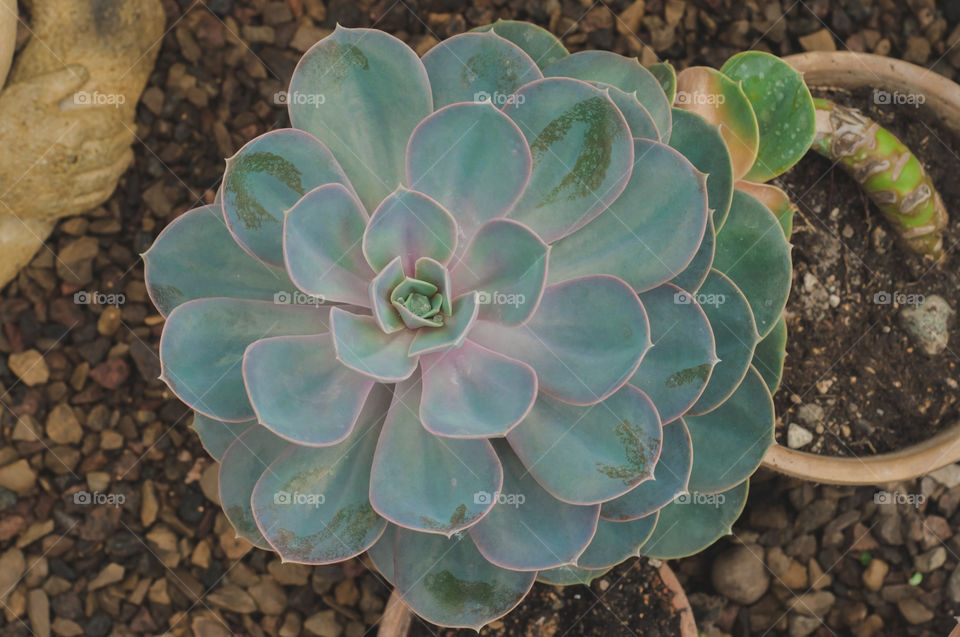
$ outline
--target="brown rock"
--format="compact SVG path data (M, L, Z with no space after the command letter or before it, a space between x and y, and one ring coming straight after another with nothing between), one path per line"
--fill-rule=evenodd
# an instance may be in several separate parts
M359 601L360 593L353 579L346 579L336 585L334 592L335 599L339 605L350 607L354 606Z
M800 43L805 51L836 51L836 44L830 31L826 28L799 38Z
M64 403L60 403L51 410L46 422L46 432L48 437L54 442L60 444L77 444L83 439L83 430L72 408L68 405Z
M49 369L43 356L36 349L30 349L24 352L11 354L8 360L8 366L13 373L20 378L23 383L31 387L44 384L49 380Z
M110 390L116 390L124 383L129 376L129 366L123 358L111 358L93 368L90 373L90 377L96 382L103 387Z
M29 592L27 603L28 615L33 633L37 637L50 637L51 633L50 616L50 605L49 600L45 592L41 589L34 589Z
M216 589L207 595L207 600L214 605L224 609L242 614L247 614L255 612L258 608L256 603L251 595L242 589L234 585L228 584Z
M26 459L21 459L0 468L0 487L8 489L19 494L23 494L31 490L35 484L37 475Z
M879 591L883 586L884 580L889 570L889 566L882 559L874 558L870 562L862 575L862 579L865 586L872 591Z
M122 319L122 311L118 306L108 305L103 310L98 320L97 327L98 331L101 335L108 336L113 335L121 325Z
M914 36L907 39L906 47L904 51L903 58L907 61L920 65L924 65L929 58L931 51L931 46L927 38L920 36Z
M104 587L122 580L126 569L122 565L115 563L110 563L102 569L98 575L88 584L88 590L91 591Z
M156 520L159 509L159 505L157 500L154 486L152 480L146 479L141 486L141 510L140 512L141 522L144 528L150 527Z
M763 549L755 545L750 546L736 545L726 550L715 558L711 571L711 576L715 589L728 598L740 604L752 604L762 597L769 587L770 578L763 561Z
M805 593L792 599L787 602L787 607L796 612L807 616L824 617L833 605L835 601L835 596L831 593L827 591L816 591L818 592Z
M910 623L915 625L927 623L934 618L934 613L916 599L909 598L898 601L897 606L902 616Z
M16 548L11 548L0 556L0 603L6 603L7 598L19 581L24 571L26 564L23 552Z
M271 579L264 578L262 581L249 588L250 594L256 602L261 612L267 615L279 615L286 610L287 604L287 598L286 594L281 586Z
M342 627L337 623L335 610L327 610L312 615L306 619L303 625L304 629L310 633L319 637L339 637L342 632Z

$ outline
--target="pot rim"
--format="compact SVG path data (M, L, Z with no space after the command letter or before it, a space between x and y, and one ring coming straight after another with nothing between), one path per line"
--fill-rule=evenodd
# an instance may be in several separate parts
M860 457L847 457L823 455L791 449L776 442L771 446L762 462L762 466L786 475L820 483L847 485L877 485L917 478L960 460L960 421L950 426L928 439L892 452ZM809 85L851 89L865 87L893 91L906 91L925 96L924 108L936 118L938 124L960 136L960 85L929 69L904 61L873 54L844 51L840 52L810 52L788 56L783 59L802 72Z

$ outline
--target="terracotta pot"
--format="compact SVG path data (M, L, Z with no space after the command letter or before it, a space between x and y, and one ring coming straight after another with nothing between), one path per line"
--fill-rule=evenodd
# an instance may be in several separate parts
M660 577L664 584L673 594L672 606L679 613L681 633L676 637L698 637L697 627L689 601L682 587L673 572L665 561L658 570ZM389 599L377 633L378 637L405 637L409 632L413 617L412 613L395 590L391 594Z
M906 94L921 95L925 98L924 112L939 125L960 137L960 86L935 72L903 61L882 56L849 52L812 52L785 57L786 61L802 72L809 86L854 89L866 87ZM822 483L854 485L876 485L915 478L960 460L960 423L956 423L928 440L894 452L856 458L819 455L795 450L776 444L769 451L763 461L763 466L788 475Z

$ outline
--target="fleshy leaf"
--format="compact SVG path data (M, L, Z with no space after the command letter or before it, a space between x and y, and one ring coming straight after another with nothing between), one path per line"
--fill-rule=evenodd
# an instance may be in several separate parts
M372 317L356 315L339 308L333 308L330 313L331 331L337 359L346 366L381 383L397 382L406 379L415 371L418 358L407 354L415 333L409 329L395 334L385 334Z
M388 334L395 332L404 328L404 323L391 301L392 293L405 278L400 256L397 256L379 272L369 284L369 296L372 309L372 315L382 331Z
M227 518L234 527L238 536L247 540L259 548L269 549L270 545L259 530L251 506L251 495L257 482L273 461L292 445L259 425L255 425L250 427L229 446L223 456L219 469L219 491L220 503Z
M407 142L415 126L432 111L432 99L427 73L417 55L400 40L380 30L343 28L338 25L334 33L319 41L302 57L295 70L290 85L288 105L292 126L309 132L324 142L339 161L368 212L373 210L403 178L403 163Z
M258 424L256 420L252 420L237 422L227 422L214 419L195 411L192 427L197 434L203 447L215 460L220 461L225 451L236 439L240 435L252 426Z
M687 67L677 75L676 107L696 113L712 124L720 126L720 133L725 141L733 163L733 176L735 181L743 178L750 169L757 157L759 134L757 120L750 103L739 84L713 68L701 66Z
M301 445L326 446L340 442L350 434L374 384L374 380L356 372L337 361L331 334L310 336L287 336L259 340L248 347L244 356L243 371L248 394L260 423L281 437Z
M422 356L423 390L420 415L424 427L435 435L470 438L502 436L522 420L532 407L537 391L537 376L530 366L482 347L467 340L460 348Z
M721 68L721 72L735 81L740 81L742 90L749 100L756 115L759 131L759 147L756 160L745 177L753 181L764 182L784 172L796 163L809 149L815 137L815 111L812 98L801 73L783 60L771 54L759 51L746 51L730 57Z
M586 407L576 406L561 402L541 393L531 411L521 424L507 434L508 441L533 477L558 500L574 504L589 505L619 497L643 481L651 478L661 449L662 434L660 421L653 403L639 390L628 385L599 404Z
M506 105L503 110L520 128L531 148L533 165L530 182L509 216L527 225L549 244L581 227L599 214L620 195L627 183L634 157L631 134L624 117L605 93L587 83L565 78L548 78L527 84L516 93L516 99Z
M634 141L635 162L629 183L621 196L602 214L582 228L551 245L549 269L549 281L553 282L590 274L608 274L620 277L636 291L649 290L675 277L687 267L698 250L703 238L709 213L704 175L676 150L654 141L638 139Z
M647 66L647 69L656 77L665 93L670 104L674 102L676 91L676 72L670 62L664 61Z
M421 383L418 375L396 386L373 462L370 491L370 501L379 514L402 527L422 532L449 536L474 524L488 512L493 504L481 495L500 492L503 481L503 469L489 441L441 438L426 431L420 421Z
M295 284L306 293L329 301L349 303L361 306L370 306L370 299L366 289L374 274L364 258L360 245L367 222L366 214L359 200L342 185L330 184L311 191L296 203L287 213L283 228L283 243L286 268Z
M737 189L734 194L729 217L717 236L717 244L713 267L726 275L737 285L747 298L754 315L760 337L765 336L773 327L785 308L792 278L792 265L789 245L775 216L755 198Z
M434 283L437 287L442 299L440 311L444 314L448 315L452 313L452 299L454 295L453 288L449 272L446 267L441 264L437 261L428 257L422 257L415 263L415 279Z
M498 35L510 41L526 52L535 62L542 69L559 59L570 54L559 40L546 29L525 21L498 20L495 24L478 27L472 31L481 32L492 30Z
M508 613L524 598L535 580L535 573L511 571L494 566L481 555L468 535L458 534L453 539L398 528L396 550L396 591L416 614L433 623L449 627L464 627L476 630Z
M662 136L653 118L647 109L637 99L635 94L622 91L615 87L600 84L601 87L606 88L610 97L626 120L631 131L631 135L635 138L647 139L655 141L662 141Z
M708 204L713 212L713 220L717 229L721 228L729 212L734 185L732 159L718 127L710 124L697 114L679 109L674 109L672 134L669 145L679 151L698 169L707 175Z
M690 294L670 284L666 284L640 295L649 319L653 346L644 358L630 382L649 396L656 406L663 423L671 422L686 412L701 395L717 361L714 336L707 316Z
M147 289L154 304L163 316L168 316L173 309L184 302L200 298L223 297L270 301L283 294L293 295L297 288L282 269L269 266L246 253L236 242L225 225L220 206L212 205L198 208L185 213L166 226L149 249L143 256Z
M479 307L478 302L478 293L470 292L455 299L451 317L445 317L442 327L422 329L418 331L410 346L409 355L414 357L423 354L434 353L459 347L463 344L476 320Z
M508 328L480 320L471 331L470 339L488 348L529 364L536 371L542 391L570 403L583 405L599 403L622 386L633 373L650 344L648 323L645 311L633 290L621 280L607 275L597 275L574 279L546 287L540 304L534 316L524 326Z
M160 342L161 377L178 397L195 410L220 420L235 422L250 420L255 414L246 394L241 367L244 351L251 342L273 336L319 334L328 332L329 308L291 305L223 298L194 300L177 307L167 319Z
M634 93L639 101L647 110L653 119L659 131L670 131L672 115L670 103L657 78L634 58L629 58L607 51L592 50L580 52L567 56L544 69L544 76L549 77L568 77L591 82L599 82L610 85L628 93ZM669 138L669 132L664 138Z
M654 512L648 516L631 521L617 522L601 519L598 524L596 533L592 541L576 563L578 567L591 570L600 569L611 567L622 562L630 557L638 556L642 546L651 535L656 525L658 513Z
M452 103L491 100L495 106L501 106L518 89L525 84L543 77L534 60L522 49L494 32L462 33L445 40L433 47L423 56L422 61L430 79L434 109L438 110Z
M756 470L770 446L774 443L774 408L771 396L758 372L751 368L733 395L717 408L705 415L685 417L693 445L695 461L690 479L690 490L701 493L715 493L729 489L746 479Z
M496 501L490 512L469 530L474 543L487 560L498 566L512 570L532 571L552 568L575 562L594 536L598 521L599 505L577 506L558 501L536 482L506 443L501 442L495 445L505 472L502 492L488 495Z
M736 183L736 188L752 196L762 203L774 214L781 226L788 241L792 234L793 218L796 211L796 207L785 192L776 186L769 184L763 184L746 181L741 181Z
M683 418L663 426L662 452L655 468L654 479L643 482L625 494L613 500L603 503L601 513L603 519L622 522L641 518L659 510L668 504L677 496L687 491L693 460L693 451L691 439Z
M509 212L520 197L530 178L532 158L527 142L518 126L494 105L484 104L455 104L434 113L423 121L412 133L406 156L406 175L410 187L435 199L455 216L462 237L471 238L478 227L491 219L503 216Z
M788 336L785 317L781 317L769 334L760 341L755 350L752 366L760 373L771 394L775 393L779 387L781 382L786 354L785 349Z
M497 219L487 223L478 230L463 257L451 274L457 294L473 290L479 291L479 318L511 326L521 325L534 313L541 299L545 285L549 248L540 238L524 225L508 219Z
M582 585L589 586L593 580L609 571L610 569L591 570L583 569L573 566L562 566L557 568L543 570L537 573L537 582L558 586Z
M710 322L715 340L718 362L714 368L706 388L698 400L688 412L692 414L701 414L714 409L730 396L745 376L757 344L760 340L749 304L745 296L729 278L714 269L693 298L700 304Z
M369 549L367 554L376 568L391 586L395 586L396 542L398 526L388 523L384 532L374 545Z
M713 215L708 220L703 239L691 263L678 275L669 282L690 293L697 292L707 277L711 269L715 251L716 235Z
M452 216L436 201L421 193L400 187L385 199L371 217L362 240L363 253L371 267L378 272L392 261L395 257L400 256L404 272L413 273L417 258L428 257L445 264L453 254L457 244L457 226Z
M659 559L675 559L695 554L709 546L722 536L731 533L733 523L742 511L748 494L748 480L723 493L710 495L691 493L680 495L672 502L660 510L658 522L654 532L641 549L640 554Z
M278 129L264 134L250 141L228 161L223 179L223 212L227 225L237 242L251 254L264 262L277 267L284 267L282 240L284 213L309 191L329 183L340 183L350 188L350 183L334 156L322 142L303 131L292 129Z
M283 560L304 564L328 564L342 561L358 555L372 546L385 530L386 523L372 508L368 499L371 463L385 411L390 399L390 389L379 384L372 392L352 434L339 444L321 448L292 445L272 463L257 482L251 500L258 527Z

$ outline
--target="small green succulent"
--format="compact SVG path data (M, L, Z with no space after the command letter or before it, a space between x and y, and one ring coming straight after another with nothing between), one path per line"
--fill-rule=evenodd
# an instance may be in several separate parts
M718 84L692 87L666 64L649 71L633 60L597 50L570 55L550 33L526 23L503 22L438 44L421 60L401 41L377 30L339 28L304 55L293 75L288 98L292 127L256 137L228 161L219 202L187 213L168 226L145 257L148 290L166 320L161 343L162 378L196 413L194 427L220 466L220 497L226 514L241 536L289 561L323 565L367 552L413 610L438 625L480 627L516 607L536 580L561 584L588 581L631 556L677 557L696 553L730 530L746 499L747 481L773 440L772 394L782 370L785 330L781 317L791 281L790 249L778 216L749 192L781 206L780 190L738 179L769 179L803 156L812 139L812 103L799 75L773 56L751 52L731 59L731 75L707 72ZM729 132L753 134L732 161ZM700 111L696 105L713 101L722 109Z

